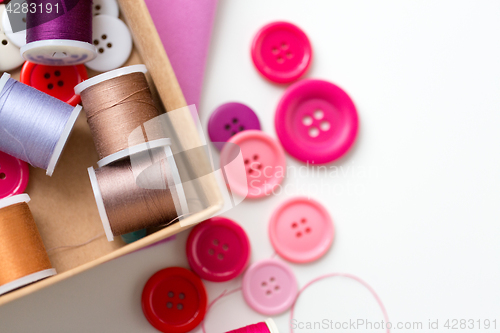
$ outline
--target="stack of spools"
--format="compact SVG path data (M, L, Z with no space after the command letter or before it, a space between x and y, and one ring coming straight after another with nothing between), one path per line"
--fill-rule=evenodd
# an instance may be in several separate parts
M76 86L74 91L81 97L99 158L97 171L92 167L88 169L92 186L101 218L108 240L113 240L114 236L123 235L149 228L168 224L186 214L187 205L180 178L170 147L170 139L166 138L164 133L159 110L155 106L145 75L147 71L145 65L135 65L114 70L94 77Z

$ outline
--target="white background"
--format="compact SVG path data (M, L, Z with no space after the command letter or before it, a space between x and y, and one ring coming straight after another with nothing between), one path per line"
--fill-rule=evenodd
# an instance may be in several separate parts
M270 257L273 252L267 236L268 219L274 208L287 197L301 193L317 199L325 205L333 217L337 233L334 245L322 260L306 265L291 265L301 285L318 275L329 272L347 272L360 276L375 288L386 305L391 321L422 321L425 329L429 319L438 320L441 327L446 319L496 319L500 331L500 185L498 144L500 140L500 1L386 1L220 0L208 65L201 111L204 125L213 109L224 102L237 101L246 103L258 113L265 131L275 137L273 121L275 107L285 88L267 83L253 68L249 53L252 37L260 27L271 21L284 19L299 25L310 37L315 52L312 66L307 76L329 80L343 87L355 101L360 115L360 133L355 146L347 157L335 163L344 173L288 178L284 183L294 185L295 191L259 201L247 201L225 215L239 222L248 233L252 244L252 261ZM186 266L184 247L187 234L181 234L175 241L128 255L0 308L0 332L156 332L143 317L140 304L142 287L150 275L162 268L174 265ZM300 320L309 321L322 319L345 320L362 318L382 320L381 313L371 296L358 284L341 278L326 280L313 287L299 300L297 311ZM207 318L207 332L224 332L265 319L245 305L240 292L217 303ZM238 286L241 280L223 284L206 283L211 300L224 289ZM288 313L275 318L281 332L288 332ZM288 165L302 165L287 156Z

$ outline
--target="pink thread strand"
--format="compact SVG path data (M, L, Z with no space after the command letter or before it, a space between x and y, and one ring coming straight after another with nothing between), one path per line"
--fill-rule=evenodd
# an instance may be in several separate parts
M208 313L210 309L215 303L221 299L230 295L234 293L242 290L242 287L239 287L229 291L227 289L225 290L217 297L211 302L208 304L206 312L208 315ZM205 323L206 315L205 318L202 322L201 326L202 330L203 333L206 333L205 327Z
M305 286L300 289L293 304L292 305L290 313L290 323L292 322L294 315L294 309L299 297L308 287L317 282L326 278L333 277L344 277L355 280L361 284L368 289L375 299L379 305L382 311L386 325L389 321L388 314L380 298L373 288L367 283L360 278L355 276L351 274L343 273L329 273L331 274L326 274L318 277L308 282ZM293 328L290 324L290 329L291 333L294 333ZM390 333L390 329L388 327L385 332Z

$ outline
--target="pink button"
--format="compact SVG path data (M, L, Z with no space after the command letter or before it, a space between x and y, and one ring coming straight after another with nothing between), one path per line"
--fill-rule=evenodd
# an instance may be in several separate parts
M189 264L193 271L202 278L210 281L221 282L230 280L241 274L248 264L250 256L250 242L244 230L237 224L229 219L221 217L214 217L196 226L191 232L187 240L186 249Z
M246 130L235 135L227 142L233 144L226 144L221 152L220 161L222 166L228 165L234 158L237 155L234 150L239 146L243 157L246 174L237 171L240 170L226 169L226 177L232 191L242 196L246 196L250 198L256 198L270 195L273 191L283 180L286 170L286 162L284 152L276 140L259 130Z
M269 225L269 234L271 242L277 253L288 261L299 263L304 263L313 261L318 259L326 253L332 244L334 237L334 227L330 215L322 205L315 201L304 197L296 197L288 200L283 203L276 209L271 217Z
M0 152L0 199L14 195L23 193L27 186L29 178L29 168L27 163L9 155L3 152Z
M251 265L244 276L242 289L245 300L250 307L256 311L269 316L279 314L289 309L295 300L298 290L298 285L295 277L289 266L280 261L272 259L265 259Z
M278 83L289 83L299 78L306 72L310 65L312 58L312 50L311 45L307 36L299 27L287 22L274 22L263 27L255 36L252 44L251 53L254 64L259 72L265 77L271 81Z
M358 130L358 115L354 104L350 97L339 87L329 82L320 80L304 80L290 86L284 94L278 105L275 117L275 126L277 134L285 150L300 161L316 164L322 164L331 162L343 156L354 143Z

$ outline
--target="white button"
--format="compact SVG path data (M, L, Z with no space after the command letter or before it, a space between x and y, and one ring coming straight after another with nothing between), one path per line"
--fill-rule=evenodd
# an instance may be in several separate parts
M9 41L19 48L20 48L26 44L26 30L19 31L15 33L13 31L7 11L4 10L0 18L2 22L1 27L3 30ZM16 14L11 16L15 19L20 20L19 24L26 28L26 14ZM18 24L15 25L18 26Z
M0 33L0 72L9 71L18 67L24 63L24 59L21 57L19 48L9 41L7 37L2 30ZM0 18L1 18L5 9L5 5L0 5Z
M119 14L119 8L117 3L116 0L94 0L92 6L93 16L100 15L107 15L112 16L116 18L118 18Z
M93 20L93 43L97 50L97 57L93 60L86 63L87 67L93 70L103 72L115 69L121 66L126 62L130 55L132 50L132 38L128 28L120 19L105 15L96 15Z

